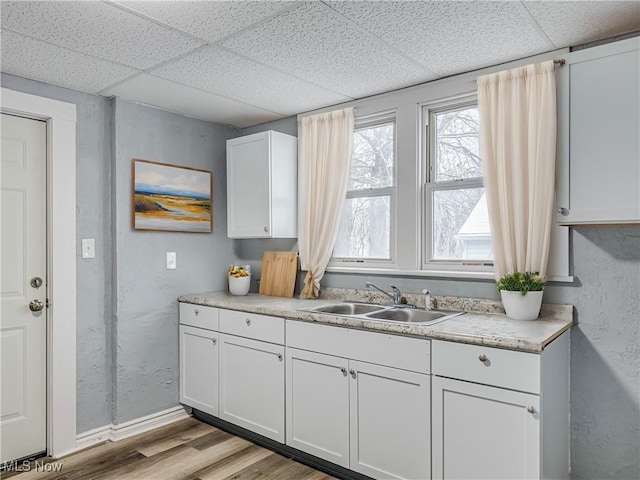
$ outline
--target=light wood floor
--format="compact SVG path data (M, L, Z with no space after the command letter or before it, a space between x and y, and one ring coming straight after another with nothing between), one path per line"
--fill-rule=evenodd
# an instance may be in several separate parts
M0 479L11 478L15 480L74 480L97 479L178 480L231 480L335 480L333 477L209 425L192 417L155 430L116 442L107 442L57 460L46 458L37 460L38 466L32 461L30 472L0 471ZM57 471L42 471L55 468L61 469Z

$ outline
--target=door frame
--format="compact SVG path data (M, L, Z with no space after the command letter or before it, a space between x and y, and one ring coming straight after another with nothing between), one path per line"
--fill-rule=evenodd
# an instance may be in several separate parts
M76 450L76 224L75 220L76 162L76 105L38 96L1 88L0 107L1 112L47 121L47 273L48 281L47 296L49 303L47 316L47 453L54 457L59 457Z

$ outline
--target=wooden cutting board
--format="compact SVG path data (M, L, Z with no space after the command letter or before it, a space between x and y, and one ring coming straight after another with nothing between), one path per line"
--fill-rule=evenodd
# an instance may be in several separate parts
M263 255L262 270L259 289L259 293L264 295L286 297L293 297L295 287L296 275L298 267L297 252L281 252L265 251Z

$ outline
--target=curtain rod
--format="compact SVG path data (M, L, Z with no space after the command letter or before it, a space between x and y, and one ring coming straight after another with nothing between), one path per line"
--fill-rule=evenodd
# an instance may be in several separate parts
M564 66L566 64L566 60L564 59L560 59L558 60L554 60L554 65L556 65L560 67Z

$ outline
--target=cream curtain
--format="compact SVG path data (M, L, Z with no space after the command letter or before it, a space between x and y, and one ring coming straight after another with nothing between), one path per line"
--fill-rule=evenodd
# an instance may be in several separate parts
M354 127L353 108L349 108L302 118L299 133L298 204L298 237L301 268L307 272L300 298L317 298L320 291L320 282L330 259L337 235L340 219L345 201L350 172Z
M478 100L480 116L480 149L483 166L483 175L491 228L496 278L517 271L539 271L542 276L546 274L553 217L556 146L556 95L554 61L542 63L500 72L478 78Z

